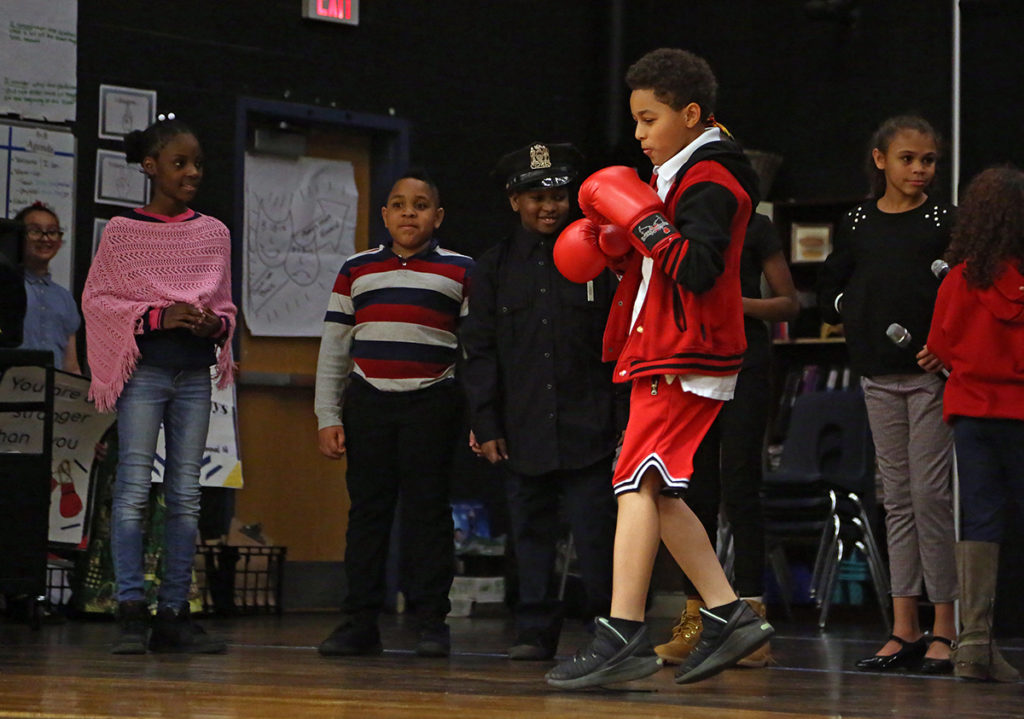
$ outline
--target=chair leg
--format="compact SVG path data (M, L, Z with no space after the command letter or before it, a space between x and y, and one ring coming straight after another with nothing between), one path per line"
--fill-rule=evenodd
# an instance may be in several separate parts
M827 568L829 564L829 558L834 555L836 543L839 539L840 523L839 517L834 512L824 527L811 578L810 596L820 605L823 583L827 577Z
M833 556L831 565L827 574L827 580L825 584L818 623L819 629L824 629L826 625L828 615L832 600L832 595L838 574L839 566L844 556L844 543L840 537L836 543L836 550Z
M793 590L793 582L787 559L781 546L776 545L769 550L768 559L779 588L786 618L790 620L793 619L791 601L791 597Z
M564 600L565 591L571 563L574 553L574 538L572 533L570 532L565 544L565 550L564 561L561 574L558 595L559 601Z
M716 553L723 570L731 583L735 578L734 574L735 554L732 529L724 513L720 511L718 522L718 531L716 539Z

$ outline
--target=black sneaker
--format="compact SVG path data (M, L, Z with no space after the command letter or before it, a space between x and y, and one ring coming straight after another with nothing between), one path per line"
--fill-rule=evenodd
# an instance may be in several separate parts
M213 654L226 652L227 647L224 641L209 636L204 629L192 621L189 607L187 603L179 607L164 606L158 609L149 638L149 650L156 653L184 653Z
M703 625L701 640L676 672L675 682L679 684L693 683L712 676L733 665L769 640L775 631L768 622L757 615L745 601L737 600L727 621L704 608L700 609Z
M597 686L643 678L655 673L661 668L662 661L655 653L648 634L647 627L643 626L628 639L612 627L607 618L596 619L594 637L588 646L577 651L573 657L559 664L544 675L549 684L558 688L573 689Z
M381 654L383 650L378 626L374 623L358 624L351 619L346 619L319 645L318 650L322 656L342 656L375 655Z
M557 645L557 633L552 641L551 632L540 629L524 629L518 633L515 642L508 650L508 656L509 660L534 661L549 660L555 656Z
M418 640L415 649L416 655L423 657L449 657L451 648L450 637L450 628L444 623L426 625L419 630Z
M143 600L131 600L120 602L117 609L120 634L111 651L112 654L128 654L132 655L145 654L147 650L147 636L149 631L150 615L147 603Z

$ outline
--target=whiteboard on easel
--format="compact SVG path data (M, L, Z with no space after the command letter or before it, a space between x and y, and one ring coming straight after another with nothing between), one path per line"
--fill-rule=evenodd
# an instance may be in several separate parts
M50 264L50 272L55 282L72 291L73 252L75 155L75 139L70 130L28 123L0 122L0 200L3 204L3 216L10 218L24 207L40 201L54 210L65 233L62 248Z
M76 120L77 80L77 0L5 0L0 5L0 114L11 114L25 118L59 123Z

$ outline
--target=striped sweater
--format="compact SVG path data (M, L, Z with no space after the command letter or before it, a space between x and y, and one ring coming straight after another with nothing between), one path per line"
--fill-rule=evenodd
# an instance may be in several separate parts
M345 390L354 375L382 392L405 392L424 388L453 378L457 353L457 326L460 318L466 315L468 303L468 274L473 263L472 258L441 248L434 239L428 248L410 258L402 259L387 245L355 254L344 263L336 279L325 317L316 373L315 409L320 429L341 424L341 408Z

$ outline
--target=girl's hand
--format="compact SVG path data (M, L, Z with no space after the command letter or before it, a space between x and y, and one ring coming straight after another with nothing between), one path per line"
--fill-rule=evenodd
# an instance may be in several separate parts
M203 315L202 311L187 303L177 302L165 308L162 315L161 325L163 329L184 328L194 332L194 328L201 319Z
M929 351L926 345L918 352L916 356L919 366L927 372L932 373L936 373L943 369L943 365L940 359Z
M221 321L219 317L208 308L203 308L202 312L198 319L191 328L192 333L200 337L209 337L220 329L221 325Z

